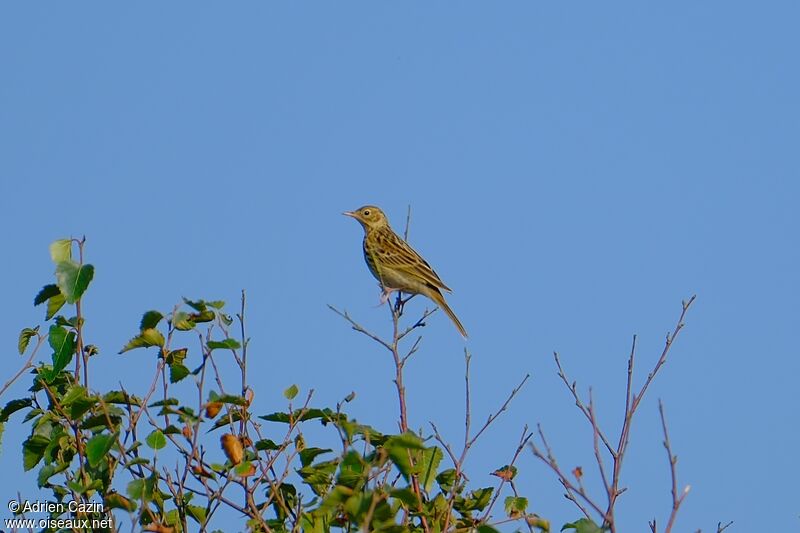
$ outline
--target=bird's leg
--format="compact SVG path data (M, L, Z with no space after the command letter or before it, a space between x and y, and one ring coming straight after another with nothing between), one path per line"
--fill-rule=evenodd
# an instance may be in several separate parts
M389 299L394 289L382 286L382 294L381 294L379 306L381 306L386 303Z
M398 316L398 317L402 315L402 310L404 302L403 303L402 296L402 292L398 291L397 297L395 303L394 309Z
M402 299L402 293L399 292L397 298L395 307L399 317L400 315L401 317L405 304L413 298L417 293L409 294L408 298Z

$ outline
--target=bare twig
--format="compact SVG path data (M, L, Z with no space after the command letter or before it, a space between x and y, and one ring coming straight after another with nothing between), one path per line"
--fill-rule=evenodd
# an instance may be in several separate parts
M565 497L574 503L583 512L586 517L591 519L591 515L588 510L581 502L582 501L592 508L596 512L602 516L604 512L600 507L588 494L581 485L576 487L559 467L551 448L544 435L541 425L537 424L537 432L542 443L545 448L545 452L539 449L534 442L529 443L534 456L540 459L551 468L566 491ZM580 502L576 495L580 497Z
M380 344L390 351L392 351L392 346L374 333L368 331L352 319L346 311L341 311L333 306L331 305L327 305L331 310L349 322L354 330L367 336Z
M593 447L596 460L603 484L604 488L608 494L610 490L610 487L601 451L599 445L599 440L600 432L596 417L592 393L591 388L589 390L589 406L588 410L593 431Z
M601 516L604 524L612 533L616 533L616 529L614 513L616 500L626 490L620 487L623 460L628 447L633 418L647 390L666 360L673 343L684 326L684 317L696 298L693 296L682 303L682 310L673 332L667 334L665 344L660 356L638 392L634 393L633 386L633 374L635 366L636 336L634 336L628 360L624 417L617 445L613 446L600 427L598 422L590 388L588 407L581 399L577 391L577 384L569 380L561 364L558 354L554 354L559 377L571 393L576 405L592 427L594 454L607 497L607 507L603 512L585 490L579 478L577 487L560 469L540 427L539 434L546 449L546 454L531 444L534 455L547 464L554 472L567 492L565 496L576 504L587 517L591 519L587 509L581 502L585 503ZM666 532L670 530L674 521L674 516L687 491L679 497L676 488L673 488L673 511ZM609 478L602 452L603 447L610 456L613 464ZM675 485L675 474L671 451L668 450L672 466L673 486ZM654 521L649 524L654 533L656 525ZM666 440L666 426L662 413L662 419Z
M686 486L680 495L678 495L676 466L678 458L672 452L664 410L663 403L659 399L659 410L664 436L663 444L667 453L670 467L671 481L672 509L664 533L670 533L674 524L678 511L685 498L688 494L690 489L689 485Z
M500 475L500 481L494 492L494 495L483 516L481 521L484 522L489 518L492 509L500 495L502 488L506 482L513 483L513 474L509 474L507 475ZM525 424L519 442L511 461L508 465L508 469L513 469L515 463L523 449L533 436L533 432L528 432L528 426Z
M399 419L398 424L400 432L404 433L409 430L408 417L403 370L407 361L417 350L422 338L417 339L408 351L401 355L400 346L400 341L413 330L424 325L424 321L433 311L425 311L420 319L411 326L401 331L399 321L402 314L402 307L404 303L402 296L399 292L396 306L389 306L392 319L392 340L388 341L363 327L345 312L339 310L333 306L328 305L329 308L348 322L354 330L372 339L388 350L391 354L395 370L394 382L396 387L399 407ZM422 510L423 496L417 475L412 475L410 479L412 490L417 498L420 523L426 533L430 531L426 518ZM414 463L413 457L409 457L412 467Z
M26 361L15 375L10 378L3 386L0 390L0 396L2 396L22 375L27 370L34 366L32 362L47 336L42 334L37 333L37 343Z
M682 311L672 333L667 333L664 347L660 356L655 365L637 394L632 394L632 378L635 356L635 339L632 347L628 365L628 377L626 395L626 408L618 444L613 457L613 463L612 486L608 493L609 497L609 504L606 511L605 516L612 533L616 533L616 528L614 522L614 512L616 499L624 491L619 488L621 477L621 470L625 453L628 447L633 418L647 390L657 374L666 361L673 343L684 326L684 319L688 310L697 296L693 296L688 300L682 302Z
M89 354L84 350L83 327L82 304L82 297L75 302L76 314L75 326L76 334L76 361L83 360L83 368L84 386L88 391L89 387L89 379L88 368ZM84 260L84 245L86 241L86 237L84 236L80 239L72 239L78 244L79 258L79 264L82 268ZM79 379L77 371L74 378Z
M434 423L430 422L435 438L446 450L455 468L455 475L448 499L448 508L442 530L447 531L451 522L452 511L461 481L467 479L463 471L463 467L470 449L485 430L507 409L509 404L522 388L530 376L526 375L518 385L511 392L506 400L498 410L489 416L486 422L475 435L471 437L471 427L472 426L470 372L471 355L465 348L465 422L464 442L461 454L457 457L451 446L444 440ZM532 434L527 435L527 425L521 439L521 443L514 456L511 466L518 456L521 450L530 439ZM502 481L495 493L495 497L482 520L485 521L489 515L491 507L498 496L503 484Z
M500 408L493 414L489 416L484 424L480 429L468 443L465 447L465 451L462 455L466 456L466 452L477 440L480 436L508 407L511 402L521 389L529 378L531 374L526 374L524 378L520 382L511 392Z
M558 353L554 351L554 357L558 371L558 375L573 396L576 405L591 424L593 417L588 407L583 402L577 392L577 385L575 381L570 382L567 377L565 372L562 367ZM613 455L614 449L600 428L596 428L598 436L608 451Z

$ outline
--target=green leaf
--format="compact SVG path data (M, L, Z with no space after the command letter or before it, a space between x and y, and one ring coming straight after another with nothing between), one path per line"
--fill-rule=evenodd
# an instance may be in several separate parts
M220 395L213 391L209 395L209 401L220 402L220 403L231 404L242 406L247 405L247 401L244 397L230 394Z
M72 328L76 328L78 322L77 317L73 317L69 320L60 315L55 317L55 325L66 327L69 329Z
M48 301L45 320L49 320L55 316L56 314L66 302L65 296L59 292L60 293L50 298Z
M173 406L179 405L180 401L176 398L170 398L172 397L161 400L155 401L148 405L148 407Z
M244 461L235 466L234 471L237 475L244 476L253 470L253 467L251 461Z
M133 338L120 350L120 354L134 349L150 347L154 346L163 347L165 343L165 340L162 333L158 330L154 328L151 328L141 331L140 335Z
M57 469L55 464L49 464L43 466L39 471L37 478L37 484L39 488L44 487L47 483L50 477L51 477L57 473Z
M121 411L120 409L118 414L109 413L107 416L104 412L86 418L80 425L82 429L93 430L99 430L105 428L111 430L117 430L122 420Z
M165 514L163 522L165 525L174 526L178 524L180 520L180 515L179 517L178 509L172 509ZM173 529L175 528L170 528Z
M233 412L230 418L224 416L219 418L208 431L210 432L223 427L228 426L232 422L237 422L241 420L241 414L237 411L233 411Z
M43 414L44 412L42 409L38 408L33 408L26 414L23 420L23 423L26 423L30 421Z
M124 391L118 390L112 390L104 395L103 399L106 403L110 403L126 405L130 405L139 406L141 402L139 398L135 396L130 395Z
M390 495L395 498L399 500L406 506L410 508L416 508L419 504L419 499L416 495L411 488L406 487L401 489L390 489Z
M141 499L144 494L145 484L145 479L135 479L127 484L127 494L132 498L136 500Z
M79 385L74 385L68 389L68 390L61 399L61 404L65 406L69 406L76 401L86 398L87 394L87 390L83 386Z
M240 343L236 340L232 338L228 338L221 341L208 341L207 346L210 350L219 349L237 349L241 347Z
M482 511L490 502L493 491L493 487L488 487L475 490L471 492L470 496L465 498L460 502L454 506L461 512Z
M506 481L510 481L516 477L518 471L516 467L512 465L505 465L491 473L496 476Z
M346 501L343 507L344 512L347 516L354 517L364 516L369 508L371 499L371 493L367 492L366 494L362 493L356 493L350 496ZM373 520L378 519L373 515Z
M192 329L196 326L195 322L191 320L191 318L189 314L183 311L178 311L173 314L171 321L175 328L180 331L188 331Z
M207 305L214 308L219 310L223 308L225 304L225 302L221 300L216 300L214 301L210 301L206 302Z
M49 329L49 333L48 340L49 344L54 351L58 353L66 340L67 334L67 330L64 328L56 325L52 325Z
M346 415L339 413L331 413L331 415L322 421L323 425L329 421L334 423L342 429L349 439L354 439L359 436L363 437L364 441L374 446L383 446L389 437L383 434L370 426L347 420Z
M200 525L204 525L206 521L206 508L194 505L186 505L186 514L193 519Z
M72 239L61 239L55 241L50 244L49 248L52 261L57 264L62 262L71 260L71 251Z
M170 423L162 432L166 435L171 435L180 434L182 433L180 429L178 429L175 425L171 424Z
M283 396L289 400L293 400L291 399L295 398L299 391L298 385L294 384L289 387L283 391Z
M135 511L137 507L136 502L129 499L116 492L111 492L105 496L104 501L107 507L112 508L122 509L129 512Z
M442 490L449 493L452 489L456 479L456 470L451 468L442 471L436 476L436 480Z
M6 422L11 414L24 408L32 406L32 398L24 398L22 399L16 399L9 401L0 413L0 423Z
M75 352L75 332L71 331L69 332L64 328L54 325L50 327L48 341L54 352L52 356L53 364L53 376L64 369L70 362Z
M165 360L167 364L173 364L177 363L182 364L186 357L188 352L188 348L180 348L182 349L173 350L168 353Z
M91 265L81 265L73 261L70 260L58 262L56 266L56 276L57 284L62 294L65 296L67 303L73 304L81 298L93 278L95 268Z
M444 455L440 448L434 446L425 449L422 453L422 457L415 467L415 469L419 475L419 479L424 487L426 492L430 492L437 473L438 467Z
M424 448L421 439L417 436L410 432L388 438L384 447L392 461L406 479L412 472L412 468L411 459L417 454L416 452Z
M190 300L184 297L183 299L184 303L191 307L198 312L204 312L207 308L206 303L202 299L195 301Z
M86 453L89 463L93 467L97 467L106 456L115 442L116 435L112 434L98 434L91 438L86 444Z
M518 497L510 496L506 498L505 497L504 506L506 514L511 518L516 518L525 514L528 503L528 499L523 497Z
M144 313L140 322L140 331L155 328L158 324L163 318L163 314L156 310L151 310Z
M275 450L279 449L279 447L275 442L270 439L261 439L255 442L255 446L256 450L260 451Z
M340 485L336 485L325 497L319 506L318 511L323 512L329 512L334 510L341 506L354 492L351 488Z
M161 430L155 430L150 433L146 439L146 442L149 447L155 450L163 449L167 444L166 438Z
M332 451L331 449L325 449L313 447L309 448L306 448L301 451L299 455L300 455L301 463L303 467L307 466L312 463L314 459L318 456Z
M587 518L582 518L572 523L568 523L563 525L560 531L564 531L566 529L574 529L578 533L602 533L607 530L598 526L591 520Z
M267 421L285 423L289 423L293 420L295 422L310 420L320 418L324 421L333 419L335 413L328 408L323 409L312 408L308 409L296 409L292 414L286 413L278 412L260 416L258 417Z
M366 481L365 474L369 474L368 466L361 454L351 449L342 459L339 467L338 484L357 490L360 481Z
M216 315L212 310L207 310L200 313L192 313L190 316L191 321L195 323L204 323L213 321Z
M86 389L82 386L74 385L66 393L62 400L62 406L69 408L71 418L76 419L83 415L97 403L97 398L88 396Z
M319 463L299 469L298 473L304 481L312 490L318 496L324 496L327 492L332 480L334 473L338 466L338 459L330 461Z
M129 460L126 465L130 467L141 464L149 464L150 462L151 461L147 458L143 457L137 457L137 458ZM128 451L129 451L133 450L130 447ZM137 445L139 444L141 443L137 443Z
M50 439L43 435L32 435L23 442L23 462L24 470L28 471L35 467L42 458L47 447L50 443Z
M170 371L170 383L176 383L182 380L188 376L191 372L189 368L182 364L176 363L169 365Z
M53 284L49 284L44 286L36 296L34 300L34 306L37 306L43 303L53 297L61 294L60 290L57 285Z

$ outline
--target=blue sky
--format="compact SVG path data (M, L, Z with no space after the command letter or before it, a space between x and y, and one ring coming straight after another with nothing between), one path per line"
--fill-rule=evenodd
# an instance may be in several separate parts
M665 402L681 485L692 484L676 529L713 531L718 521L735 521L730 531L793 529L798 523L797 343L800 254L797 247L800 119L797 22L800 10L794 2L609 3L475 2L452 3L149 3L4 3L0 8L0 219L5 230L5 313L0 325L9 377L18 367L15 349L18 330L42 322L43 310L30 304L53 273L46 246L56 238L85 235L96 276L86 300L87 334L103 351L97 375L144 387L153 360L146 353L116 354L147 309L169 310L182 296L236 301L241 288L248 292L252 367L261 413L282 408L281 390L293 383L316 390L317 404L330 405L355 389L352 415L392 431L395 408L390 361L376 346L353 332L325 306L332 303L381 333L389 331L386 309L375 309L379 292L360 255L361 228L339 213L370 202L382 206L398 230L412 205L411 241L455 292L448 300L471 334L466 345L442 313L432 317L407 375L412 427L425 427L432 419L454 441L462 430L463 348L473 352L474 417L484 418L527 372L533 379L475 451L470 466L476 487L509 458L523 425L541 422L563 466L581 465L594 480L591 435L554 372L554 349L583 392L592 384L602 423L612 432L621 419L627 353L633 333L639 334L639 381L654 362L685 298L698 294L685 329L635 423L618 514L623 531L644 531L654 515L663 525L669 510L669 479L657 412L657 398ZM578 517L545 467L527 453L519 461L521 487L535 510L559 525ZM19 446L29 429L12 422L4 434L0 468L21 485L3 483L0 499L35 494L35 479L23 479ZM0 402L25 394L22 382ZM418 314L427 303L418 297L408 307Z

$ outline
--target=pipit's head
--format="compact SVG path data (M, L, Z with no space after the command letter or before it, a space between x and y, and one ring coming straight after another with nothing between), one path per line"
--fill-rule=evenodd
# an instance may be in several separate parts
M383 227L388 226L388 221L385 215L378 207L369 205L360 208L355 211L344 212L343 214L356 219L363 226L365 230L376 229Z

